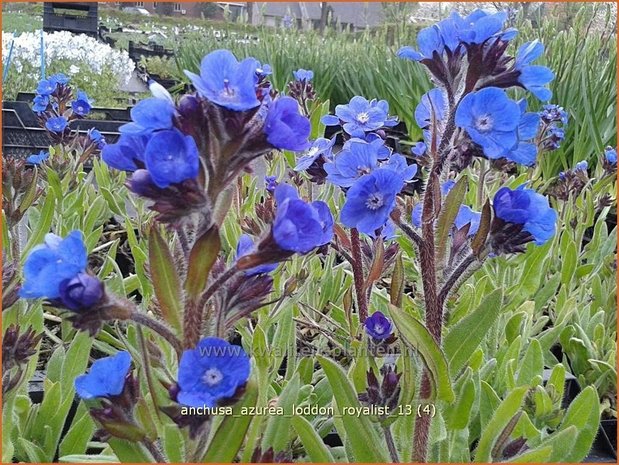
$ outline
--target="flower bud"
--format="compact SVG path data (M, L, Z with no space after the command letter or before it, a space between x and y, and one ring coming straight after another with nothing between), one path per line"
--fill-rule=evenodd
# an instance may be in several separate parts
M80 273L71 279L65 280L60 283L60 298L64 306L71 310L76 311L88 309L96 304L102 299L104 292L104 288L103 283L96 278L86 273Z

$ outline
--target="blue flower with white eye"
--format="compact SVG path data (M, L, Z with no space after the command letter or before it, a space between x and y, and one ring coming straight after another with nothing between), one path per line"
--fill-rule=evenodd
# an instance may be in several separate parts
M273 238L279 247L283 250L300 253L307 253L316 248L330 242L333 236L333 218L327 204L321 201L316 201L309 203L299 199L297 191L289 185L281 184L276 187L274 194L277 206L276 214L272 229Z
M40 113L45 111L49 105L50 102L49 95L36 95L33 100L33 111Z
M617 154L616 149L611 147L606 147L604 156L606 161L611 165L616 165L617 163Z
M253 58L247 58L240 62L236 58L229 50L216 50L205 56L202 60L200 68L200 76L185 70L185 74L191 79L193 85L201 96L218 105L234 111L246 111L257 107L261 104L256 95L256 71L259 67L259 62Z
M335 116L329 115L324 116L321 121L327 126L338 125L343 123L342 127L345 132L354 137L364 138L366 132L374 131L384 126L392 126L398 122L388 116L388 106L387 102L383 100L379 101L374 100L370 102L362 96L354 96L347 105L337 105L335 111Z
M102 151L102 160L111 167L121 171L127 171L132 172L144 166L144 154L149 140L151 136L147 134L145 135L122 134L115 144L107 144Z
M48 119L45 124L45 128L51 132L60 133L64 132L68 125L68 121L66 117L62 116L53 117Z
M50 155L49 152L48 152L41 150L38 154L34 154L29 156L26 160L29 163L39 165L44 162L48 159Z
M556 211L549 206L548 198L522 185L515 190L505 187L501 188L495 195L493 203L493 207L496 217L508 223L523 225L523 230L530 233L537 245L542 245L552 238L555 233L557 217Z
M311 129L311 125L307 117L300 114L298 102L294 99L290 97L285 96L275 99L269 106L264 125L263 130L268 142L274 147L279 149L299 152L309 148L309 143L308 139Z
M26 258L23 271L24 281L19 293L20 297L28 299L44 298L55 299L60 297L60 286L63 281L71 279L80 273L85 271L87 264L87 253L83 238L82 231L74 230L64 239L54 234L46 234L44 243L33 248Z
M174 129L156 132L149 140L144 153L144 159L146 168L150 174L155 185L162 188L190 179L197 177L199 169L199 154L198 149L192 136L187 136L174 127Z
M165 130L173 128L173 121L176 111L174 105L168 100L156 98L148 98L137 103L130 111L132 122L122 125L119 129L120 134L145 135L160 130Z
M258 78L258 80L265 78L267 76L272 74L272 67L268 64L261 64L257 62L256 74Z
M298 69L298 70L293 72L293 73L295 80L300 81L304 81L308 82L312 80L314 76L314 72L312 70Z
M129 373L131 365L131 357L128 351L120 351L116 355L99 359L93 363L88 373L78 376L74 382L76 393L81 399L88 400L99 398L107 398L120 395L124 389L126 377Z
M91 110L92 106L91 107L91 102L87 95L83 91L78 91L76 100L71 103L71 107L74 113L80 116L84 116L88 114Z
M57 85L57 83L48 79L44 79L44 80L39 81L36 91L37 94L43 96L48 96L52 94L56 89Z
M347 192L346 201L342 209L340 218L344 225L351 228L356 228L361 232L369 235L385 225L396 203L396 196L403 189L404 181L398 173L388 168L379 168L368 174L363 176L354 183Z
M254 243L249 235L245 234L242 234L239 239L236 250L236 260L242 257L250 254L255 252L255 248ZM251 276L259 274L267 274L273 271L277 268L278 264L276 263L266 264L257 266L248 270L243 271L246 276Z
M393 330L393 325L391 321L381 312L377 311L367 318L364 324L365 328L367 334L374 339L381 340L387 339L392 334Z
M215 407L219 401L233 397L239 388L243 387L249 379L251 367L249 358L241 346L233 345L222 339L211 337L200 340L196 348L185 350L181 357L178 370L178 384L179 390L177 399L180 404L192 407Z
M517 136L518 140L515 146L504 155L507 159L526 166L531 166L535 163L537 156L537 146L532 141L537 135L540 125L540 117L538 113L526 112L526 99L518 102L521 112L520 120L517 131Z
M588 168L588 162L585 160L583 160L575 164L574 170L575 172L580 171L582 171L587 172Z
M321 156L328 160L332 159L332 149L335 143L335 137L331 138L332 139L319 138L313 141L312 144L305 154L297 160L297 164L294 169L296 171L302 171L306 170Z
M323 168L328 175L326 180L340 187L349 187L353 185L358 178L371 172L378 167L378 151L377 146L359 141L353 141L348 144L332 161L323 165Z
M554 73L548 68L544 66L534 65L529 64L541 56L544 50L544 46L537 40L523 44L518 50L515 59L515 69L520 72L518 77L518 81L524 88L528 90L541 101L548 101L552 96L552 92L546 87L554 78Z
M468 94L461 101L456 111L455 122L458 127L465 129L470 138L483 148L484 154L490 158L498 158L504 156L516 143L518 139L517 133L521 112L517 103L509 99L503 90L492 87L488 87L476 92Z

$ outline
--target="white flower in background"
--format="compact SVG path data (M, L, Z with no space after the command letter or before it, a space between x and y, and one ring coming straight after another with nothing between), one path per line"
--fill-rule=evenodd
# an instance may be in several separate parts
M79 67L75 65L71 65L68 72L70 75L74 75L78 73L79 73L80 69Z
M68 60L74 63L68 73L72 74L73 67L87 69L99 74L109 68L117 78L120 85L124 85L129 81L135 68L135 64L130 58L126 51L115 50L107 44L99 42L95 39L83 34L76 35L66 31L60 31L51 33L44 33L45 53L45 61L47 66L57 60ZM20 73L25 64L36 67L40 66L40 43L41 31L23 33L15 38L11 65ZM13 35L2 33L2 55L7 57Z

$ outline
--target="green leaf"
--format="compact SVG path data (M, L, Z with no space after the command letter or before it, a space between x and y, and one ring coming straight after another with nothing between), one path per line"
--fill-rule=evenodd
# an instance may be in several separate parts
M233 407L233 414L224 418L214 435L209 445L206 453L201 462L210 463L230 463L235 459L241 447L253 416L241 413L243 410L255 406L258 396L258 390L256 382L251 378L247 385L245 393L241 401Z
M313 425L308 420L303 417L298 416L294 416L291 421L292 425L302 444L311 462L316 463L333 463L334 459L329 449L325 444L323 440L316 431Z
M573 463L582 461L588 454L598 431L600 421L599 402L597 392L593 386L587 386L571 403L560 426L560 431L565 430L572 426L576 427L578 431L578 435L574 442L574 446L570 453L563 458L563 461Z
M549 462L552 460L548 460L553 452L553 448L550 446L545 447L533 449L508 461L510 463L542 463Z
M180 279L177 272L174 260L168 245L160 233L158 226L154 225L150 230L149 237L149 268L154 290L161 313L165 321L171 325L179 334L182 329L181 322L184 305Z
M449 372L453 376L459 372L480 344L492 327L503 309L501 305L502 301L502 290L498 289L484 297L478 308L454 325L445 337L443 345L449 366Z
M165 424L163 427L163 447L166 457L169 459L170 463L185 463L185 445L181 429L175 424Z
M445 412L445 417L446 423L450 430L465 429L468 425L470 420L475 399L475 384L469 374L463 383L456 397L456 403L452 406L448 407Z
M436 232L436 239L437 261L442 263L447 246L447 241L455 220L463 201L468 185L468 177L462 176L448 193L446 197L437 221Z
M24 438L18 438L18 446L23 449L31 463L41 463L48 462L47 455L41 448L32 442Z
M120 462L141 463L153 463L155 461L144 445L140 442L134 442L114 437L112 437L107 441L117 458Z
M561 267L561 283L564 285L568 285L571 281L573 277L576 270L577 262L578 258L578 254L576 245L572 239L570 238L565 250L563 252ZM564 234L564 237L567 237L567 234Z
M543 356L541 346L537 339L532 339L529 344L528 348L522 361L521 362L517 377L516 384L519 386L528 385L535 376L541 374L543 370Z
M77 454L82 454L86 453L88 443L91 439L96 429L96 427L84 403L80 403L75 417L69 430L61 442L59 448L59 455L62 456Z
M390 305L390 314L403 340L420 354L431 375L436 395L438 399L451 403L454 399L454 395L448 370L447 362L443 353L426 327L414 317L403 310Z
M486 243L487 238L490 231L491 219L492 215L490 201L487 199L482 209L478 230L471 242L471 248L476 256L479 256L482 249Z
M340 366L330 359L319 356L317 358L327 377L331 386L338 411L342 414L341 420L344 430L339 434L344 434L349 441L350 446L355 462L384 463L388 461L388 455L378 434L369 418L362 415L343 414L343 408L348 407L361 407L357 395L346 374Z
M528 390L528 386L523 386L512 390L498 407L489 422L482 426L482 433L477 447L475 453L475 462L489 462L492 460L491 453L496 441L504 429L520 409L521 405Z
M33 227L31 234L22 253L22 262L27 256L29 251L35 246L43 242L45 236L50 230L50 229L54 215L56 199L52 192L48 191L43 204L40 210L40 214L36 226Z
M185 284L185 288L192 299L199 296L204 289L206 285L210 271L219 253L221 245L218 228L213 226L195 241L189 256L187 276Z
M277 406L283 408L283 415L275 415L270 417L263 437L262 450L266 450L272 447L275 453L286 450L289 446L289 442L291 422L291 418L293 414L293 407L297 402L299 395L300 381L300 377L297 372L287 384L279 396Z
M539 287L541 279L544 275L543 271L549 248L553 241L550 241L546 244L532 249L522 267L523 271L519 281L520 284L518 288L517 295L523 300L535 294Z

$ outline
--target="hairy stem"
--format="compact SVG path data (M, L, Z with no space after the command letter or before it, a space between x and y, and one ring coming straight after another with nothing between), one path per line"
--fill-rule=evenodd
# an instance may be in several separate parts
M176 351L179 358L182 353L182 343L172 331L164 324L150 317L144 313L134 310L130 315L131 320L154 331L168 341Z
M149 439L143 439L142 442L154 458L156 463L167 463L167 459L159 448L154 442Z
M352 263L354 282L358 307L360 322L363 324L367 318L368 314L368 308L366 296L364 292L364 275L361 251L359 232L356 228L351 228L351 235Z
M453 271L449 276L447 280L442 287L439 294L438 299L441 307L444 305L445 301L451 290L458 281L459 279L466 271L476 260L476 257L471 253L465 257L462 261Z
M393 463L400 463L398 454L393 437L390 426L383 426L383 430L385 438L390 455L391 459Z

